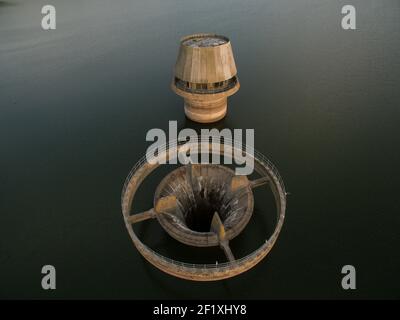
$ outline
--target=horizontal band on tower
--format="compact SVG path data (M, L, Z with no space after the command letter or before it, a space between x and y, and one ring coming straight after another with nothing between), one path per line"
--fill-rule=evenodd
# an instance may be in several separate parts
M234 76L227 80L218 82L210 83L194 83L182 80L176 77L174 79L174 83L177 88L184 91L192 93L201 94L207 94L218 93L226 91L232 88L237 84L238 80L236 76Z

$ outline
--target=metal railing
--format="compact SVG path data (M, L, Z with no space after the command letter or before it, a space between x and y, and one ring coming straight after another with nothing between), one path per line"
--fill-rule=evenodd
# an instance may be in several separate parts
M203 84L189 83L186 81L180 80L182 79L175 78L174 83L176 87L183 91L191 93L202 94L213 94L222 92L227 91L235 87L238 81L236 76L226 81L222 81L220 85L214 84ZM207 86L204 88L200 87L202 85Z
M168 257L162 255L142 243L138 244L142 249L152 256L153 259L155 256L159 263L163 264L167 264L173 265L177 267L184 268L191 270L191 272L195 272L199 270L210 269L216 270L221 272L222 271L235 269L251 261L256 257L260 255L270 246L269 243L263 245L248 255L247 255L232 262L226 262L211 264L207 264L189 263L175 260Z
M126 188L134 173L147 162L147 158L148 154L154 155L155 151L158 151L158 154L163 153L168 154L170 149L175 149L179 147L188 143L192 143L194 139L198 143L210 143L210 137L194 136L196 137L190 137L188 141L181 141L177 139L171 141L167 143L149 150L146 155L139 159L130 171L126 179L123 187L122 192L121 200L123 199ZM255 149L243 144L242 142L228 138L223 137L217 136L211 136L212 143L218 143L222 145L227 143L236 148L241 148L245 152L253 156L254 159L257 159L273 172L279 183L285 195L287 194L283 180L277 169L271 160ZM220 139L217 142L213 139Z

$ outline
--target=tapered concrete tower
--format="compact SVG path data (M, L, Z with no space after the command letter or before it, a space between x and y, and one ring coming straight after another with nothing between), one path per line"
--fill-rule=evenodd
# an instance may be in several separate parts
M237 76L237 71L230 42L228 38L223 36L212 34L194 34L181 39L179 52L174 72L174 78L171 85L173 91L184 98L184 107L186 116L195 122L208 123L217 121L223 118L227 112L227 98L238 90L240 86Z

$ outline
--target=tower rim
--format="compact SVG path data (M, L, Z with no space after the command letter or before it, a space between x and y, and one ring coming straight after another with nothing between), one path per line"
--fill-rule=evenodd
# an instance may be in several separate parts
M181 37L180 42L181 46L196 48L188 44L188 41L193 39L200 38L214 38L219 39L224 41L224 42L217 45L210 46L196 47L199 48L210 48L228 44L230 43L230 39L226 36L214 33L195 33L197 34L193 34Z

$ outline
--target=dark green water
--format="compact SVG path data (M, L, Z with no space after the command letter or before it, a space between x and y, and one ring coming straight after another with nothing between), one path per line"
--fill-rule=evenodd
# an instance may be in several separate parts
M400 87L400 2L396 0L351 0L357 11L357 31L341 30L341 8L347 1L320 0L194 1L173 0L119 1L91 0L51 1L57 8L57 31L41 31L41 7L50 1L0 1L0 298L400 298L400 187ZM120 194L126 175L148 147L144 134L151 128L168 128L168 120L177 120L179 127L201 127L185 119L181 99L169 89L180 36L200 32L215 32L229 36L232 42L241 84L241 90L229 100L229 114L216 128L255 128L255 147L274 161L281 173L290 192L286 222L276 245L264 261L246 274L217 283L197 283L176 279L162 273L145 262L133 246L124 225L120 207ZM271 221L262 217L268 207L265 194L256 194L256 217L267 224L253 222L245 237L237 239L237 252L259 244L263 235L271 230ZM41 266L53 264L57 271L57 290L48 292L41 289ZM347 264L355 265L357 272L357 289L349 292L341 288L341 267ZM139 230L145 239L161 250L166 236L149 221ZM151 207L153 189L150 182L141 192L138 209ZM192 251L177 245L170 252L185 257Z

